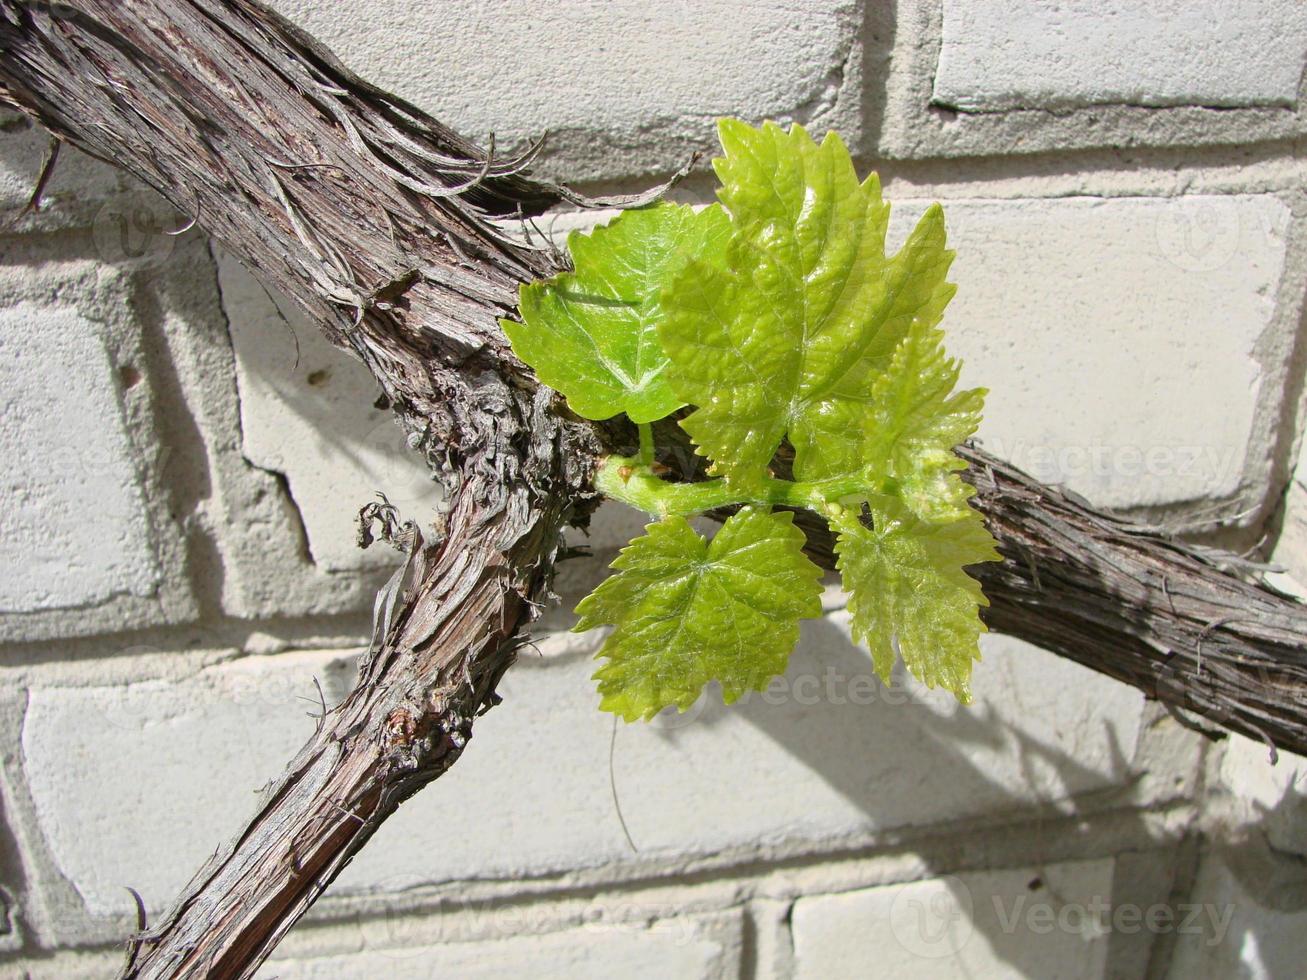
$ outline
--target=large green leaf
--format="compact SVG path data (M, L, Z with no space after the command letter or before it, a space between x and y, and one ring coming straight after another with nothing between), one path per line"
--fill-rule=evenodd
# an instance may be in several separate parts
M647 209L624 212L609 224L587 234L572 232L567 243L576 271L522 286L519 299L521 321L501 321L515 353L535 370L541 381L565 395L572 410L587 419L606 419L624 411L635 423L660 419L683 404L664 379L667 361L655 332L655 324L662 319L661 293L670 276L692 257L711 263L720 258L729 229L727 218L718 205L697 212L687 206L661 203Z
M718 195L730 214L733 231L723 264L690 260L672 280L662 300L666 316L657 329L672 363L667 377L674 392L698 408L681 423L727 478L742 485L758 481L787 431L796 446L796 477L809 480L844 474L859 462L860 445L848 437L850 419L855 433L874 381L915 321L936 322L953 289L944 280L952 254L945 249L942 213L932 206L894 258L884 255L884 238L889 212L874 174L859 183L847 148L833 132L818 145L797 124L788 133L771 122L758 129L726 119L719 126L725 156L713 162L723 185Z
M608 623L616 627L598 654L608 661L596 671L603 708L630 720L651 717L670 704L685 710L698 698L705 683L715 679L721 683L725 702L731 703L747 690L762 690L772 677L783 672L797 637L800 618L820 616L820 570L802 554L803 534L793 526L792 515L746 507L728 520L709 543L678 516L649 525L645 536L635 539L612 564L616 572L578 605L578 632Z
M939 685L953 692L963 703L970 700L969 682L973 661L979 659L978 638L986 630L978 615L978 606L989 605L977 581L964 571L964 566L1000 558L978 512L966 506L964 515L950 522L921 519L894 497L874 498L863 515L848 510L830 520L837 533L838 563L850 601L854 637L868 645L878 674L888 682L897 647L908 669L929 688Z

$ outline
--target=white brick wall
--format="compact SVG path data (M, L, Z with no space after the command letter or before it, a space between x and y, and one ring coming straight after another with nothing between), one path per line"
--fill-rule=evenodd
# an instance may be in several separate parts
M329 679L336 655L316 653L243 658L216 664L180 679L146 679L123 686L31 687L22 724L23 769L38 822L59 872L74 885L92 915L126 914L134 907L125 885L135 886L153 909L161 909L225 835L255 809L255 791L279 773L283 764L311 734L314 722L307 716L317 699L313 678ZM205 779L195 779L197 764L203 767Z
M1270 0L1169 0L1143 5L1123 0L1057 2L1053 0L1004 0L979 4L973 0L944 0L942 41L933 95L939 104L968 111L984 111L1117 104L1144 106L1293 106L1307 55L1307 7Z
M6 249L10 262L0 273L0 373L6 408L0 440L6 462L0 526L5 573L0 592L0 637L15 641L65 637L182 621L196 615L195 589L183 573L185 525L173 506L189 493L183 457L168 444L165 417L172 404L166 379L154 370L150 350L158 324L134 315L131 299L149 274L150 255L135 261L120 253L108 262L93 261L40 235L13 240ZM175 256L178 272L186 267L185 254Z
M406 448L404 435L390 410L374 407L381 391L364 366L330 345L314 326L288 302L278 304L255 278L230 256L219 256L219 279L234 352L244 458L259 468L284 475L303 522L310 556L317 567L329 573L395 565L395 555L384 547L361 552L355 544L358 508L381 493L405 513L434 509L442 497L423 460Z
M1268 978L1291 977L1300 973L1307 956L1307 912L1303 906L1301 874L1292 882L1274 881L1275 888L1266 888L1265 867L1242 867L1239 854L1231 864L1228 854L1208 853L1201 861L1185 913L1195 915L1194 924L1206 923L1206 927L1177 932L1175 949L1167 976L1173 980L1223 980L1230 977Z
M1015 809L1046 803L1065 810L1072 799L1127 782L1140 722L1141 697L1073 665L1008 638L993 638L977 678L975 708L968 712L903 675L889 691L876 682L863 654L850 644L843 615L834 612L828 621L807 629L786 676L732 711L705 700L697 711L658 725L622 727L614 745L612 787L608 772L611 720L597 712L591 683L593 642L542 645L543 661L524 663L505 680L503 693L516 709L487 716L473 745L441 790L418 797L380 831L371 849L341 877L341 890L364 890L397 875L423 876L419 855L441 846L442 862L432 878L529 877L603 867L609 873L649 866L650 861L716 861L722 856L775 856L892 841L939 822L1001 817ZM480 818L453 840L442 831L465 805ZM538 746L511 771L501 761L526 739ZM637 852L631 853L612 800L614 788ZM534 801L529 810L503 804L511 786L514 797Z
M452 977L480 980L508 976L528 976L545 980L607 980L612 977L649 978L672 977L707 980L739 975L739 921L701 921L687 916L655 922L643 927L603 924L534 936L520 936L522 918L503 914L485 925L496 940L475 942L449 941L427 946L413 944L335 955L278 958L269 962L257 976L263 980L368 980L379 977L401 975L421 980Z
M449 0L436 6L400 0L350 0L329 5L305 0L278 0L272 5L326 41L350 66L482 141L493 131L500 146L551 133L546 155L558 161L550 167L575 178L615 178L663 167L713 139L713 119L725 113L792 120L856 132L858 125L858 5L850 0L799 0L789 3L682 0L653 4L632 0L601 3L590 0Z
M292 978L473 976L936 977L1292 976L1302 962L1307 821L1301 758L1269 766L1264 746L1240 738L1213 747L1128 688L1008 637L989 637L966 710L902 677L885 689L852 644L837 591L772 690L729 709L708 696L686 716L617 729L594 709L592 638L569 635L570 609L643 520L625 507L605 506L586 539L595 554L560 569L561 607L548 613L459 765L387 823L260 975ZM722 113L840 128L865 166L881 168L899 240L929 200L944 202L960 290L945 322L969 382L991 388L983 436L991 449L1106 506L1196 523L1243 548L1269 530L1289 588L1307 585L1307 483L1301 457L1306 205L1299 87L1307 52L1307 8L1292 0L1225 3L865 2L348 2L277 1L353 66L478 138L494 129L501 145L551 131L543 168L600 190L636 190L712 143L712 119ZM440 499L364 372L198 232L167 236L187 219L107 166L66 150L42 209L0 235L0 388L5 396L0 551L0 976L112 977L132 918L131 885L155 914L254 805L254 794L311 730L317 678L332 701L347 692L375 591L398 559L389 549L354 549L353 514L379 490L416 517ZM47 141L17 118L0 116L0 207L24 202ZM710 183L694 176L675 195L702 204ZM544 218L561 230L595 217Z
M1070 980L1097 980L1105 975L1108 933L1100 929L1096 901L1107 905L1111 892L1113 863L1109 858L1088 861L934 878L902 885L884 886L843 894L800 898L793 907L796 977L806 980L868 976L878 973L906 980L984 976L1066 977Z
M0 385L6 393L6 496L10 504L0 516L0 561L24 574L9 576L0 585L0 609L21 613L99 604L119 595L149 597L156 590L161 573L150 545L149 524L119 404L119 380L94 325L72 309L21 303L0 313Z
M963 383L990 388L981 436L991 449L1047 482L1064 483L1104 507L1127 508L1242 495L1240 509L1255 507L1268 495L1266 460L1251 440L1258 413L1279 415L1283 368L1264 353L1274 331L1292 329L1276 321L1276 292L1284 271L1289 211L1274 195L1191 195L1180 197L1065 198L1054 201L957 201L948 212L958 294L951 309L951 347L965 362ZM900 228L919 209L899 209ZM1267 378L1278 382L1267 398L1261 391Z

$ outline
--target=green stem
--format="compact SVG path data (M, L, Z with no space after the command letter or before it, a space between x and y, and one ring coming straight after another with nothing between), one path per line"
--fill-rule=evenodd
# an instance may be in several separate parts
M638 459L643 466L650 466L655 460L655 448L652 427L651 423L638 423L639 449Z
M603 461L596 475L596 486L604 495L627 504L655 517L675 515L690 516L721 507L739 504L767 506L780 505L823 511L843 498L865 497L870 493L884 493L890 488L870 487L866 480L858 478L808 482L783 481L768 477L747 488L736 487L718 479L695 483L671 483L656 476L640 457L609 456Z

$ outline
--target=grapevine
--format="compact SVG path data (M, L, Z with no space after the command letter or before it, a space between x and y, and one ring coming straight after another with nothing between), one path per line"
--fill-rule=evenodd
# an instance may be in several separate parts
M817 144L802 128L721 120L718 203L700 210L667 202L622 214L606 226L568 237L574 270L521 287L518 319L502 322L515 352L582 417L599 420L625 414L640 432L640 452L601 460L596 488L656 519L613 562L614 573L578 605L576 630L613 627L598 654L600 706L628 720L651 717L671 704L684 711L714 679L728 704L783 672L803 619L821 615L821 572L807 557L791 509L814 510L832 528L855 638L868 646L876 672L887 681L897 655L923 684L944 687L966 702L987 600L966 566L999 559L953 451L980 423L984 389L957 390L959 364L945 355L939 321L953 293L942 209L931 206L894 256L884 252L889 213L875 173L859 181L847 148L834 132ZM651 423L678 412L680 424L709 463L706 480L678 483L657 464ZM708 541L686 518L735 504L741 506ZM793 479L778 479L770 465L784 440L793 447Z

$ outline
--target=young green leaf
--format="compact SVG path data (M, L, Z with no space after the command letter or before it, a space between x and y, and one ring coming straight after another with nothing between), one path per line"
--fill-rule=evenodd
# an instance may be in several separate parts
M793 526L792 515L745 507L726 522L709 543L681 517L670 517L648 526L646 535L633 541L611 566L618 571L578 605L577 632L607 623L616 626L598 655L608 660L597 670L602 709L617 713L628 721L651 717L669 704L685 710L698 698L705 683L715 679L721 683L725 702L731 703L747 690L761 690L773 676L783 672L797 637L800 618L820 616L820 570L802 554L803 534Z
M723 503L798 502L830 516L857 636L869 644L879 673L887 677L897 648L915 676L967 698L985 598L964 566L998 558L953 449L978 426L984 391L955 391L959 366L946 357L937 325L953 293L942 210L932 205L895 256L884 254L888 212L875 175L859 182L846 148L833 133L817 145L802 128L720 123L724 156L715 161L722 205L699 213L669 205L626 214L606 228L570 239L576 271L521 290L522 324L504 323L516 351L581 414L598 420L624 411L637 423L651 422L690 402L695 410L681 423L724 479L692 487L667 483L644 457L607 459L598 482L606 493L659 514L685 515ZM746 507L708 544L678 515L654 524L613 563L617 573L580 604L578 630L612 624L598 673L603 706L630 720L694 702L707 680L720 680L728 703L783 670L801 616L818 614L816 570L799 551L802 539L788 516ZM794 446L794 481L776 480L767 468L784 438Z
M892 359L912 332L926 330L937 325L957 288L945 279L955 253L945 248L946 236L942 209L932 204L893 261L891 289L894 298L885 314L884 322L848 370L822 399L799 417L789 435L796 448L795 476L802 480L821 480L864 472L868 460L875 459L875 450L849 436L852 431L864 431L881 396L874 387L897 369ZM899 379L911 386L911 379Z
M597 421L624 412L636 423L650 422L664 417L683 403L664 379L666 359L654 330L662 315L660 295L670 276L692 257L710 264L720 258L730 228L727 218L718 205L696 212L689 207L662 202L647 209L628 211L588 235L574 231L567 240L576 271L521 287L518 308L523 321L500 321L517 356L533 368L544 383L564 394L574 413Z
M964 571L963 566L1000 558L978 512L966 506L964 516L948 522L921 519L894 497L873 498L865 516L871 525L850 511L830 520L837 533L838 565L850 596L853 636L869 646L877 672L887 683L895 657L895 641L908 669L929 688L939 685L953 692L963 704L970 700L969 682L973 660L978 660L978 636L986 630L978 615L978 606L989 605L977 581Z
M758 130L735 120L722 120L719 131L726 156L713 161L723 185L718 195L730 213L733 232L723 264L689 261L672 280L662 300L666 316L657 331L672 362L667 377L674 392L698 408L681 423L728 480L741 484L757 483L787 430L795 443L798 479L824 479L857 462L858 445L848 448L848 428L832 434L832 428L860 415L874 380L916 319L936 321L953 288L943 281L953 254L944 249L943 219L938 207L930 209L895 257L885 257L884 240L889 211L874 175L859 183L847 148L833 132L819 145L797 124L788 133L772 122Z
M919 516L951 521L972 513L966 503L975 490L960 480L956 472L966 467L953 449L976 431L980 421L985 389L954 391L960 366L943 352L943 332L923 321L918 321L896 350L887 370L873 383L869 410L863 418L864 440L862 454L871 473L894 483L907 506Z

